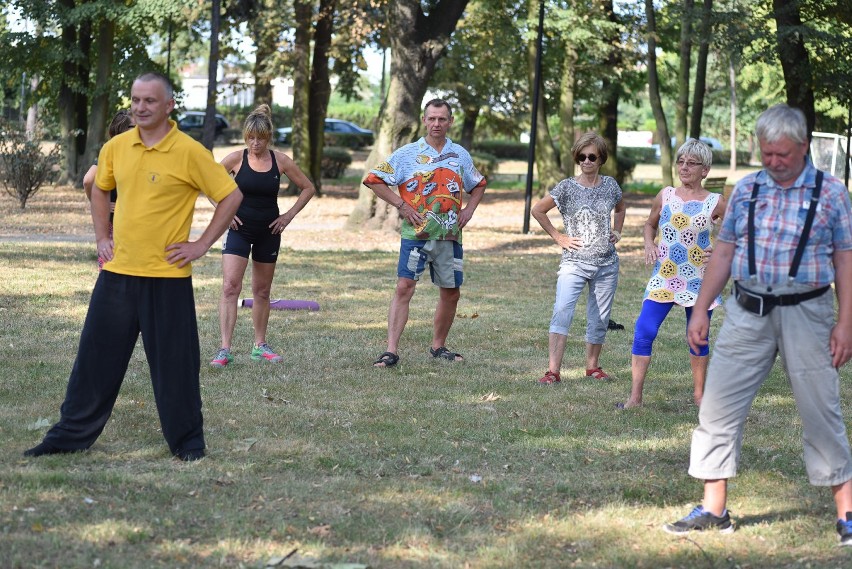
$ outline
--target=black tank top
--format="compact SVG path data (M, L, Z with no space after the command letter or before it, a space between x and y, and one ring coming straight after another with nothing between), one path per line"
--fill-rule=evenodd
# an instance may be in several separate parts
M243 154L242 164L234 179L244 196L237 214L239 218L260 221L270 221L279 215L277 200L280 184L280 175L274 153L269 150L272 161L272 168L266 172L256 172L250 167L248 157L248 150L246 149Z

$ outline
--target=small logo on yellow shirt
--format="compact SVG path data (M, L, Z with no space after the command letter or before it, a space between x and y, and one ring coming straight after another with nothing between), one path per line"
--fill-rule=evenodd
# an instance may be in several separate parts
M147 176L148 182L154 184L158 184L161 178L161 175L157 172L149 172Z

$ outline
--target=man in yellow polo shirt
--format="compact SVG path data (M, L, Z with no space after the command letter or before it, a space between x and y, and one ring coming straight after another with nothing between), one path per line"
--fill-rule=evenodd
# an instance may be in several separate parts
M74 452L88 449L101 433L111 413L138 337L142 334L162 430L172 454L185 461L202 459L205 447L199 381L200 355L190 263L204 254L230 224L243 197L236 184L208 150L176 128L176 124L168 118L175 105L169 79L157 73L145 73L134 81L131 91L131 110L137 127L108 141L100 153L91 206L99 256L107 260L94 288L59 422L52 427L39 445L24 452L25 457ZM200 191L219 203L211 221L198 240L188 241L195 203ZM118 188L120 195L114 214L114 239L109 236L109 191Z

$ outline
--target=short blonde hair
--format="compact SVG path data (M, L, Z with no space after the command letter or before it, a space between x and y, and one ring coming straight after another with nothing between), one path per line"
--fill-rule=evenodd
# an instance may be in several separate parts
M263 139L270 140L272 137L273 128L271 110L267 104L261 104L247 116L244 123L243 134L244 140L248 139L251 134Z
M701 162L704 167L709 168L712 166L712 152L709 146L705 143L694 138L688 138L681 147L677 150L675 160L676 161L685 156L691 156L696 158Z
M608 152L606 140L595 132L587 132L580 136L571 149L572 156L575 162L578 162L578 155L582 149L590 145L595 145L599 157L599 164L602 165L607 161L608 156Z

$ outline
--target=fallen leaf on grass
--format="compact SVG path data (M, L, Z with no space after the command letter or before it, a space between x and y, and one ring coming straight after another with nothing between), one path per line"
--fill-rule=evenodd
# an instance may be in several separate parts
M240 441L235 445L234 450L237 451L242 451L247 452L257 443L258 439L256 438L247 438Z
M271 395L266 388L263 388L261 394L262 397L267 400L276 403L290 404L290 401L284 398Z
M488 394L481 396L479 400L485 402L490 402L497 401L501 399L501 396L493 392L488 393Z
M456 314L456 318L466 318L475 319L479 317L478 313L473 313L469 316L466 314L462 314L458 313L460 314Z
M308 529L309 533L316 535L320 537L327 537L331 532L331 528L330 524L322 524Z
M39 417L36 421L27 425L27 430L32 431L39 430L43 428L50 427L51 423L47 418L43 418Z

